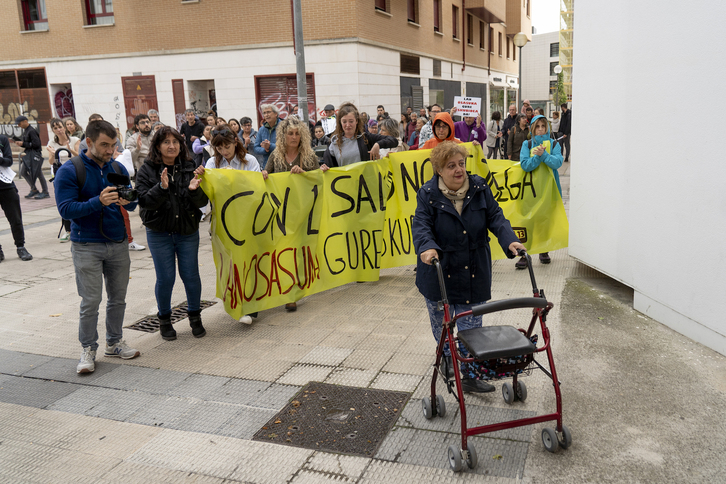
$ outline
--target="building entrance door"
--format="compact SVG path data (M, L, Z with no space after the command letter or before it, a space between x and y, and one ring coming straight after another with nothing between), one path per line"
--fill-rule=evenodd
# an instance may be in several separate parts
M127 129L133 128L135 116L139 114L147 114L150 109L158 110L158 106L155 83L155 76L144 76L122 77L122 82L127 125Z

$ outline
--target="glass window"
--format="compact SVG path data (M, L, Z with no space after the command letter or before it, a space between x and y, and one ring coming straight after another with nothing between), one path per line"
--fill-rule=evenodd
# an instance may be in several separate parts
M22 0L21 4L24 23L24 27L26 31L39 30L48 30L48 24L47 20L45 0Z
M18 80L20 89L28 89L47 88L45 75L45 71L42 69L33 69L31 70L18 70Z
M559 65L559 59L558 61L550 62L550 76L554 76L558 75L554 72L554 68L558 65Z
M457 6L452 6L452 27L453 33L452 31L453 38L459 39L458 10L459 12L459 10Z
M433 0L434 2L434 29L437 33L441 31L441 24L440 20L441 14L441 0Z
M96 25L113 24L114 22L113 5L112 0L86 0L87 20L87 25Z
M479 45L480 49L484 49L485 47L485 33L486 31L484 22L479 21L480 33L480 39L479 37L480 42Z
M386 11L386 1L384 0L376 0L375 3L375 9L383 11Z
M559 55L559 42L555 43L551 43L550 46L550 57L558 57Z
M418 23L418 9L417 0L407 0L407 7L408 21L415 23Z

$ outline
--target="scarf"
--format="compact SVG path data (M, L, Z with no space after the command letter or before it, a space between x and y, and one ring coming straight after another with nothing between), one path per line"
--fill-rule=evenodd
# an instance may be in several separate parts
M463 214L462 213L463 207L463 201L469 188L469 179L467 175L464 182L461 188L455 191L449 189L445 184L442 177L439 176L438 186L443 195L453 203L454 207L459 215Z

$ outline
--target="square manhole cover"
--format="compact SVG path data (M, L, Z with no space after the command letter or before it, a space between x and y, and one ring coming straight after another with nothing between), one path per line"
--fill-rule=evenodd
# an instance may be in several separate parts
M149 315L124 328L151 333L159 331L160 323L157 315ZM172 308L171 318L171 323L174 324L179 321L187 318L187 306L186 301ZM215 301L210 301L202 300L200 305L201 311L215 304Z
M410 396L410 393L333 385L317 382L310 382L300 390L286 406L268 422L253 436L253 440L275 443L310 449L349 454L367 457L373 456L401 413Z

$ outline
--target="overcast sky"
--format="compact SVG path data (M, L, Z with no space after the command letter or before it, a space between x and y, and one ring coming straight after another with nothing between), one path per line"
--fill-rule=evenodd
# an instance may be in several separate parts
M540 34L559 30L559 20L560 4L559 0L531 0L532 18L532 25L536 28L537 34Z

